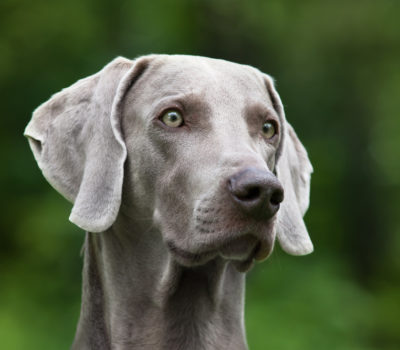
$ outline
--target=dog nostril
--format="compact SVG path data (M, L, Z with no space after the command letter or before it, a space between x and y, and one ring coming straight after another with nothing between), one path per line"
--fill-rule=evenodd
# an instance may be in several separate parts
M251 187L245 188L243 192L241 193L237 193L236 196L239 200L246 201L251 201L259 198L261 193L260 188L257 186L253 186Z
M284 197L284 195L283 190L279 189L276 189L272 194L270 199L270 203L275 206L277 206L283 201Z

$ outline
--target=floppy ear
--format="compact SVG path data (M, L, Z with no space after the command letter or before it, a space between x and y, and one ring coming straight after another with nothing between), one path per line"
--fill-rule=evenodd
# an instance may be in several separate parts
M122 58L116 58L98 73L82 80L54 95L34 111L33 116L26 128L24 134L28 139L36 160L45 177L54 188L74 204L69 220L88 232L101 232L110 227L115 220L120 207L124 165L127 153L120 127L120 122L124 97L131 86L147 66L148 60L144 58L133 61Z
M280 146L277 153L276 173L284 188L284 199L277 214L277 237L282 248L288 253L294 255L304 255L313 252L313 245L308 234L303 217L309 205L310 185L310 180L313 169L304 146L301 143L291 125L286 121L283 106L279 96L275 89L271 79L267 76L267 87L269 91L273 105L281 119L282 129L282 134Z

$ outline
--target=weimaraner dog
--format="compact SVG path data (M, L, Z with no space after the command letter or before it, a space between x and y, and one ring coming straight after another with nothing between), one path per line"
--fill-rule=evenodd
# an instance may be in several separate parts
M25 131L38 164L48 182L74 205L69 219L87 232L84 249L83 288L81 315L72 349L208 350L212 349L247 350L244 326L244 274L254 263L270 256L276 236L285 252L295 255L309 254L313 248L302 218L309 204L310 175L312 170L306 151L285 118L281 101L270 77L251 67L216 59L179 55L150 55L131 60L118 57L96 74L81 80L58 93L36 110Z

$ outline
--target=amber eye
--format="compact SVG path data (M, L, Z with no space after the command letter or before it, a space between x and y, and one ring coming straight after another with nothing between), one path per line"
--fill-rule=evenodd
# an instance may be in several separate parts
M270 122L265 122L262 127L262 131L264 135L267 139L271 139L276 133L276 129L274 124Z
M168 110L162 115L161 120L164 124L170 127L175 128L179 127L183 124L183 120L184 121L182 116L181 113L176 110Z

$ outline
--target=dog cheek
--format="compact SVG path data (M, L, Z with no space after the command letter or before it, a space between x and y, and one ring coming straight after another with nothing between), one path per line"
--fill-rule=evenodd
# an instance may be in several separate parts
M157 222L161 225L159 228L165 239L176 241L184 242L186 238L189 227L189 219L191 216L190 202L187 197L185 188L187 187L183 181L182 176L178 176L172 172L161 178L157 183L155 206L157 213Z

